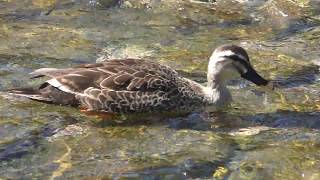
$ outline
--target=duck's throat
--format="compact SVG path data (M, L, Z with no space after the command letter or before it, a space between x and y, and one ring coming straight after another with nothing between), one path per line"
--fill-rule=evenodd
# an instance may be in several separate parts
M219 106L224 106L230 103L231 99L231 95L225 84L225 83L217 81L211 80L212 81L208 81L207 87L205 87L205 95L207 100L209 104L211 104Z

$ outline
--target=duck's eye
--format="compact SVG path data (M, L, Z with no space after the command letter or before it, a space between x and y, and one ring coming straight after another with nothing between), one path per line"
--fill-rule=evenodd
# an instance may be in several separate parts
M234 62L233 63L234 66L241 75L246 73L248 70L244 65L239 62L236 61Z
M233 55L227 56L226 56L227 58L232 60L233 61L232 63L234 67L235 67L240 74L243 74L247 72L249 67L250 67L250 65L248 61L249 60L246 60L241 56L234 54Z

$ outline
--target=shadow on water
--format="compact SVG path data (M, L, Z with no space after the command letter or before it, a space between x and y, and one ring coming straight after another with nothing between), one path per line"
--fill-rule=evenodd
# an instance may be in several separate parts
M96 122L92 125L99 128L112 127L127 127L144 125L149 126L157 126L161 125L172 129L179 130L184 129L189 130L204 131L208 131L219 132L224 133L234 129L251 127L252 126L266 126L272 128L299 128L320 129L320 112L304 112L285 110L277 110L276 112L270 113L258 113L254 115L234 115L227 112L205 113L206 112L196 113L191 113L184 116L174 117L168 118L165 116L158 116L158 118L154 118L152 115L141 118L134 118L123 120L103 120Z
M282 31L278 32L276 37L273 39L278 40L283 40L295 35L299 33L303 33L311 30L315 27L319 26L320 22L319 20L316 20L309 17L305 17L290 23L289 27Z
M47 116L48 120L49 120L47 124L45 124L41 127L30 131L25 133L22 138L18 138L5 144L0 146L0 161L7 161L9 162L18 159L24 158L24 156L27 156L33 154L35 150L42 147L41 144L45 139L50 137L54 135L61 127L64 127L71 124L73 124L78 121L77 120L71 117L59 117L59 119L63 119L61 121L57 123L57 117L53 116Z
M273 128L298 128L315 129L320 130L320 112L304 112L290 111L287 110L283 111L279 111L272 113L261 113L254 116L247 116L243 118L248 120L255 123Z
M310 65L308 66L304 66L296 71L292 72L289 76L283 78L279 77L274 80L273 80L279 88L291 88L303 85L309 85L314 84L318 81L319 81L320 70L319 66L314 65Z
M198 178L210 178L217 169L218 167L223 165L226 159L224 159L224 161L217 162L203 161L202 162L191 160L193 159L189 159L184 162L176 166L169 167L151 168L145 169L139 172L138 172L115 174L111 177L116 178L122 177L120 178L133 177L138 177L148 179L177 179Z

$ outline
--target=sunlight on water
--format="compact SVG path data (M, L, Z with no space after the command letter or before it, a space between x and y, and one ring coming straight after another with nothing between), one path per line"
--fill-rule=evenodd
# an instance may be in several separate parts
M2 93L0 99L0 179L127 179L189 179L193 178L206 179L320 179L319 169L320 165L319 147L320 143L320 83L319 62L320 35L319 2L312 0L225 1L195 0L190 1L156 0L93 0L49 0L5 0L0 2L0 90L4 91L9 88L40 84L43 79L30 81L27 74L38 68L45 67L57 67L61 68L115 58L147 58L170 66L186 77L205 84L208 59L214 48L222 44L232 43L241 45L248 51L252 65L265 77L273 81L276 89L268 91L244 80L235 80L228 85L234 100L229 108L217 113L195 112L186 115L170 114L137 115L130 117L120 116L110 120L106 120L97 115L88 115L74 108L49 105L20 98L9 97Z

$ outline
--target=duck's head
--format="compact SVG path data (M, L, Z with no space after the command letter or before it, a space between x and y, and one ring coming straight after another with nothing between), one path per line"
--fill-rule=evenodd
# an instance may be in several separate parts
M219 47L215 50L210 58L210 61L208 67L208 80L209 84L219 81L219 83L224 83L229 80L234 78L241 77L254 83L259 86L266 86L268 83L268 81L259 75L254 69L250 63L248 54L243 48L235 45L225 45Z

